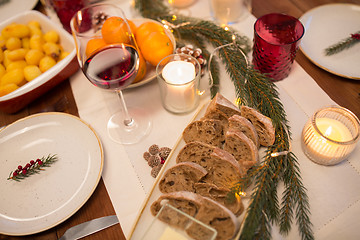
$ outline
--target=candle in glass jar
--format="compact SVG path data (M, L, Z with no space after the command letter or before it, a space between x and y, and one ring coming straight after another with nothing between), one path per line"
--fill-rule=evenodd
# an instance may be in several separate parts
M350 141L352 138L352 136L348 128L342 123L334 119L327 118L323 117L324 118L320 118L316 119L316 124L320 132L325 136L333 141L342 142Z
M305 129L304 134L304 140L306 143L306 151L312 156L316 159L321 159L326 165L326 161L330 162L335 159L341 158L346 151L346 146L341 145L342 142L352 141L352 135L348 128L344 124L337 120L324 117L320 117L322 118L317 118L315 123L317 127L320 132L316 131L314 125L309 125L307 129Z
M176 109L190 109L194 105L195 97L195 88L193 85L196 74L195 67L191 62L181 61L173 61L166 64L162 71L162 76L168 84L168 89L167 96L165 100L169 105Z

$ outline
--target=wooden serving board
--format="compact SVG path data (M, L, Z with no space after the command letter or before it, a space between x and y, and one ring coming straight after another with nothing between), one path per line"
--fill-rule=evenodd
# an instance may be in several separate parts
M129 239L133 240L148 239L144 236L155 219L155 217L151 214L150 207L154 201L156 201L162 194L159 189L158 185L165 171L176 164L176 157L180 151L186 144L181 135L180 136L167 159L157 177L151 190L146 198L142 207L130 232ZM202 116L203 117L209 102L201 107L195 114L191 121L199 120ZM248 205L249 199L245 197L243 199L243 203L246 209ZM246 210L238 218L239 222L242 224ZM163 229L158 229L159 231L163 231ZM154 229L150 229L153 231Z

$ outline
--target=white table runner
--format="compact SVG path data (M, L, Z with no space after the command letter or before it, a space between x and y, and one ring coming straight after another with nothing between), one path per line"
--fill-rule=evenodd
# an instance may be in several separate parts
M98 133L104 146L105 160L103 179L125 235L128 235L144 199L153 184L154 180L150 175L150 168L142 156L151 144L172 147L180 136L182 131L192 118L195 112L185 115L174 115L164 110L160 101L159 91L156 80L141 87L124 91L125 99L129 107L137 106L145 108L152 114L153 122L153 127L149 136L139 143L131 146L124 146L114 143L108 138L106 128L107 121L111 114L120 108L116 94L99 89L90 84L80 71L71 78L71 85L79 112L81 118L89 123ZM360 237L360 221L358 221L360 213L360 170L360 150L359 145L348 160L336 166L328 167L315 164L308 159L301 150L300 139L302 128L309 117L318 109L324 106L335 104L307 73L296 63L289 77L277 83L278 89L290 123L293 140L293 151L298 158L304 184L308 191L315 235L316 239L354 239ZM252 39L252 27L255 20L255 16L249 15L242 22L234 26L239 32L248 36ZM209 20L209 13L206 1L198 1L186 14L196 12L196 16ZM235 99L234 86L225 74L221 81L220 92L231 100ZM130 19L134 12L126 0L119 4ZM297 226L294 225L289 235L283 239L300 239L297 230ZM274 239L282 239L275 227L273 233ZM208 95L202 99L203 103L209 100Z

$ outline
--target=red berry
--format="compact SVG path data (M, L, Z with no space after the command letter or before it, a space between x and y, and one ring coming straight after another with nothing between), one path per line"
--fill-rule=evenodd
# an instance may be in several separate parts
M26 175L27 171L27 170L24 169L24 171L23 169L21 173L24 175Z
M38 162L39 165L42 165L43 163L40 159Z
M25 167L27 169L32 166L28 163L27 163Z
M161 164L164 164L165 163L165 159L163 158L161 158Z
M30 161L31 166L35 164L35 161L33 160Z
M22 166L20 164L18 167L19 170L22 170Z
M13 177L14 177L18 175L18 172L16 171L14 172L13 173Z

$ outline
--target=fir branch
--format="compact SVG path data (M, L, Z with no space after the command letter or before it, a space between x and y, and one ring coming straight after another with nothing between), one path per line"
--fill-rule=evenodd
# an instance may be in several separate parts
M51 167L49 166L58 160L58 159L56 155L49 155L46 157L43 156L40 160L39 158L35 161L30 161L34 163L30 164L26 164L29 165L24 167L19 168L20 167L20 165L17 170L13 171L11 171L7 180L21 181L21 180L26 178L32 175L37 174L44 170L45 167ZM22 171L26 170L25 171L25 172Z
M296 210L296 217L300 234L301 234L302 239L313 239L312 225L309 220L310 220L309 215L310 213L308 199L306 194L306 190L301 181L301 177L299 174L300 171L298 165L296 157L294 154L289 154L284 160L286 167L284 170L283 180L286 188L284 194L282 212L282 221L285 221L286 216L292 215L292 205L297 205ZM280 225L280 230L282 233L286 233L290 231L290 227L288 223L283 222ZM291 211L291 214L288 212Z
M290 229L293 217L294 208L297 222L302 239L313 239L309 214L309 205L306 191L301 182L300 172L296 158L292 153L272 158L271 153L277 152L288 151L290 146L290 133L286 118L286 113L280 100L275 84L263 74L249 66L240 51L246 54L251 50L248 38L238 35L233 29L226 30L212 22L178 15L174 17L166 7L158 1L137 0L135 5L143 16L158 20L165 20L171 23L175 35L180 37L176 40L193 42L204 50L207 42L214 48L234 42L233 36L235 36L235 46L225 47L219 50L219 55L235 87L236 95L239 99L239 104L244 104L257 109L263 114L271 118L276 130L276 139L274 145L269 147L264 158L258 166L254 167L240 183L234 186L233 191L243 192L250 181L255 182L240 239L271 239L271 224L279 224L282 233L287 234ZM279 181L285 181L285 189L280 208L277 196L277 189Z
M360 31L359 31L354 34L351 34L351 36L341 40L341 41L330 46L324 50L326 56L328 56L333 55L351 47L360 42L360 39L353 36L360 34Z

